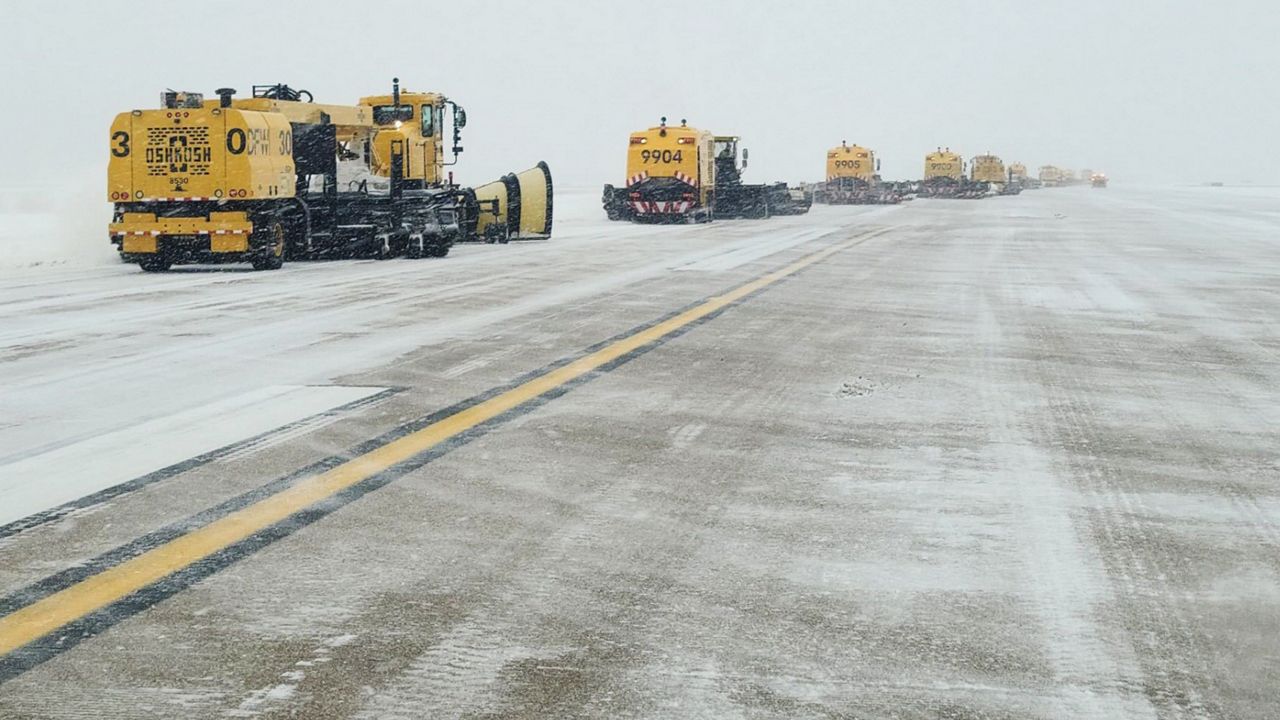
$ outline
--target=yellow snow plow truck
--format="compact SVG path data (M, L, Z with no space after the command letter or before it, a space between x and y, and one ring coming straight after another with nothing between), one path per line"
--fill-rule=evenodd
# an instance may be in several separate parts
M826 156L826 179L815 193L815 201L828 204L894 204L902 201L901 195L894 186L883 182L879 174L880 163L871 149L842 141L841 145L828 150Z
M707 131L689 127L684 120L679 127L669 127L664 116L660 125L632 133L628 143L626 180L624 187L604 186L602 203L608 219L647 222L708 222L715 218L765 218L770 216L803 214L810 209L811 201L802 191L791 189L784 183L750 185L742 183L741 176L747 165L748 152L744 147L739 164L739 138L735 136L717 136Z
M457 161L466 114L463 108L441 94L402 91L396 78L389 94L364 97L355 105L315 104L310 93L281 84L254 86L250 97L237 98L229 87L216 91L217 99L206 100L200 93L165 91L158 109L138 109L117 115L110 129L107 197L115 206L109 233L124 261L139 264L145 271L162 271L177 263L247 262L259 270L276 269L289 259L445 256L455 242L476 239L504 242L512 238L549 237L552 223L552 181L546 163L474 189L455 184L446 168ZM452 130L451 161L445 162L444 126L448 120Z
M972 157L970 164L970 182L984 192L1002 195L1016 195L1020 193L1022 188L1021 183L1014 179L1011 165L1007 172L1002 160L998 156L989 153Z

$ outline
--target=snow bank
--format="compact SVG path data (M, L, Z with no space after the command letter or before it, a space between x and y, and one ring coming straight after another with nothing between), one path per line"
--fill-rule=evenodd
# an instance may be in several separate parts
M36 187L0 189L0 270L5 269L42 266L95 265L117 263L118 259L106 233L111 214L110 204L102 199L101 179L95 176L70 183L67 187Z

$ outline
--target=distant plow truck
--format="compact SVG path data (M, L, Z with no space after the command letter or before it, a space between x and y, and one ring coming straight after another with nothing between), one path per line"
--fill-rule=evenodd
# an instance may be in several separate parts
M1038 173L1038 178L1042 187L1057 187L1063 184L1063 170L1054 165L1044 165L1039 168Z
M902 202L903 196L896 186L884 182L878 173L880 164L873 151L868 148L842 141L841 145L829 150L826 157L826 180L814 190L814 201L831 205L854 204L896 204Z
M1003 161L999 157L989 153L976 156L970 162L970 181L975 193L1003 195L1018 195L1021 191L1021 184L1013 181L1012 175L1006 172Z
M786 183L744 184L740 178L747 165L748 150L742 149L739 163L739 137L720 136L688 126L683 119L680 126L668 126L664 116L659 125L631 134L628 143L625 186L604 185L602 204L608 219L655 223L708 222L720 218L765 218L775 215L794 215L807 213L812 199L802 190L789 188Z
M925 160L924 176L918 187L918 196L922 198L957 198L972 199L985 196L988 192L984 185L972 182L965 174L966 164L963 157L947 148L938 147L936 151L926 155Z
M1038 189L1040 186L1039 179L1029 176L1027 168L1025 164L1020 162L1014 162L1009 165L1008 171L1009 183L1018 185L1020 189Z
M117 115L110 129L107 195L115 208L109 234L125 262L137 263L144 271L161 271L179 263L249 262L257 270L279 269L286 260L365 257L442 257L459 241L549 237L552 224L552 181L546 163L473 189L455 184L446 167L456 163L467 113L442 94L402 91L396 78L389 94L366 97L351 105L314 104L311 93L282 84L254 86L252 96L237 98L235 90L223 87L212 101L192 92L164 91L159 109L138 109ZM452 127L452 161L445 162L443 129L448 119Z

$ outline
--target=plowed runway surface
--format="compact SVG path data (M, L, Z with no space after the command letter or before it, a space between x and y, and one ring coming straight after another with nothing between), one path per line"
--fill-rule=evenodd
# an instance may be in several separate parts
M124 266L29 270L0 276L0 718L210 718L691 717L720 718L1273 718L1280 712L1280 218L1277 193L1228 189L1141 190L1050 189L981 201L917 201L892 208L817 207L808 216L694 226L636 226L565 216L551 242L457 248L447 259L294 263L275 273L190 268L152 276Z

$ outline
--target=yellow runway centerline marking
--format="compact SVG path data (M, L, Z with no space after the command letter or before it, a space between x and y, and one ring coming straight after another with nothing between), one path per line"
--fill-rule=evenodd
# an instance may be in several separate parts
M234 545L306 509L504 413L518 407L684 327L836 253L888 230L882 229L820 250L672 317L616 341L596 351L359 456L318 475L305 478L289 488L222 517L0 618L0 656L10 653Z

